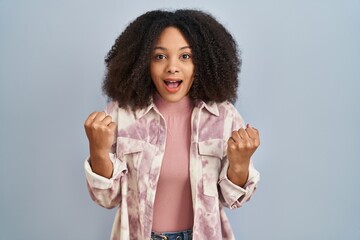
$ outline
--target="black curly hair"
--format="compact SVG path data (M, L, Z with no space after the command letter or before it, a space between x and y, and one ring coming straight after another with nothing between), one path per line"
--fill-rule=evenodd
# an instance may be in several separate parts
M200 100L207 102L221 102L226 101L235 102L237 97L238 77L238 73L240 72L241 62L235 41L229 32L213 17L209 14L198 10L191 10L183 9L172 12L160 10L150 11L140 16L128 25L127 27L117 39L105 59L107 70L103 83L103 91L110 99L118 102L119 106L125 108L129 107L133 110L140 109L149 106L153 95L156 89L151 79L149 66L150 66L151 55L156 41L163 30L168 27L175 27L180 30L191 47L195 69L193 85L189 91L190 98L195 101Z

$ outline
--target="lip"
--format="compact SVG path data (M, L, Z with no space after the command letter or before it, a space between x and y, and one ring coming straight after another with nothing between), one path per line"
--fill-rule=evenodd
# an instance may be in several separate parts
M182 79L178 78L165 78L164 81L182 81Z
M179 91L181 87L183 80L178 78L167 78L163 80L165 89L170 93L175 93ZM176 87L171 87L165 82L180 82L178 86Z

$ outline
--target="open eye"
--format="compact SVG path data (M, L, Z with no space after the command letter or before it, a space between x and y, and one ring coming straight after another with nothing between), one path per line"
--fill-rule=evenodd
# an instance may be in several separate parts
M161 60L166 59L166 55L162 54L156 54L154 57L155 60Z
M191 54L185 53L186 54L182 54L181 57L181 58L185 60L190 59L191 59Z

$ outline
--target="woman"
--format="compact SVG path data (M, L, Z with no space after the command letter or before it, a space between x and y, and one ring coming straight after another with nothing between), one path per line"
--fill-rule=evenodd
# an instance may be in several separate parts
M258 130L245 124L232 103L236 100L238 81L237 75L240 69L241 62L237 54L236 43L226 29L211 16L201 11L189 10L178 10L174 12L164 11L153 11L145 13L132 22L118 38L106 58L107 72L102 88L111 101L104 112L93 112L87 119L84 124L90 147L90 158L84 163L89 191L93 200L102 206L108 208L119 207L113 225L112 239L235 239L222 206L237 208L250 199L259 179L259 174L252 166L251 157L260 143Z

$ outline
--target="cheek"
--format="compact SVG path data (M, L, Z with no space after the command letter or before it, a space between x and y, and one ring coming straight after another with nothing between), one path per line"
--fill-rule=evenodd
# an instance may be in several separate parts
M195 65L192 63L188 68L189 75L194 76L195 72Z
M154 67L155 66L150 65L150 76L153 82L156 82L153 80L156 80L156 75L157 77L156 70Z
M193 67L189 69L188 74L189 79L191 79L191 83L193 81L195 74L195 68Z
M157 65L153 64L151 64L150 67L150 73L151 77L153 80L153 81L158 79L160 77L161 73L160 69Z

